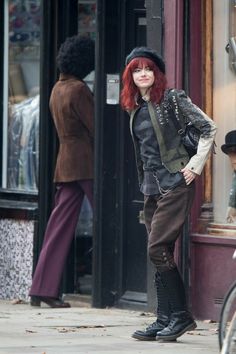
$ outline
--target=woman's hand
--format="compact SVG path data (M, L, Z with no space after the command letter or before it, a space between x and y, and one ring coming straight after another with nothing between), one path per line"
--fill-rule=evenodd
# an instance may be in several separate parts
M184 167L181 171L183 174L186 184L188 185L196 178L197 174L193 172L185 167L185 169Z

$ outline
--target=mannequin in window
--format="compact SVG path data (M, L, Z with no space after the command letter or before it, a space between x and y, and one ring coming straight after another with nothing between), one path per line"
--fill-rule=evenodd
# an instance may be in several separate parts
M233 170L232 183L230 191L228 204L227 213L226 219L228 223L236 223L236 130L235 130L228 132L225 137L225 144L222 145L221 148L224 153L227 154L230 160Z

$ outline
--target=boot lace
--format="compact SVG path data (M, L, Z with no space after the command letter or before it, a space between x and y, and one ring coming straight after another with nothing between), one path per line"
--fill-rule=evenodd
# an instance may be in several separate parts
M155 328L157 324L157 319L156 321L149 325L146 329L147 330L149 330Z

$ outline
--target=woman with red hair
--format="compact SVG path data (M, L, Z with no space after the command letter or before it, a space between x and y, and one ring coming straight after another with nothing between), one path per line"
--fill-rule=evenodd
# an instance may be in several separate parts
M140 190L144 195L144 216L148 237L148 254L156 269L155 282L157 293L157 320L144 330L136 330L131 337L141 340L174 340L188 331L196 328L196 323L188 309L186 299L184 284L174 259L175 242L181 233L184 223L190 211L194 199L195 181L196 176L200 174L213 146L216 127L213 121L194 105L184 91L175 89L168 89L165 73L165 64L161 57L152 49L145 47L137 47L126 57L126 67L123 74L123 87L121 95L121 105L130 115L130 129L134 145ZM179 127L182 127L181 132L185 130L186 125L190 123L199 130L200 137L197 149L192 157L182 142Z

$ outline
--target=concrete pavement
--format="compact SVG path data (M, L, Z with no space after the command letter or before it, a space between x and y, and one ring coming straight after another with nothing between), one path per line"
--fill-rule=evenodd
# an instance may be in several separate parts
M17 304L13 305L10 301L0 301L0 354L94 354L160 354L199 354L204 352L208 354L218 354L217 328L217 324L212 323L198 322L198 328L194 331L187 333L179 338L177 342L168 343L160 342L143 342L132 339L130 336L136 328L143 329L149 324L154 321L153 315L135 311L115 309L97 309L86 307L74 307L67 309L52 309L47 306L39 308L32 307L28 304Z

